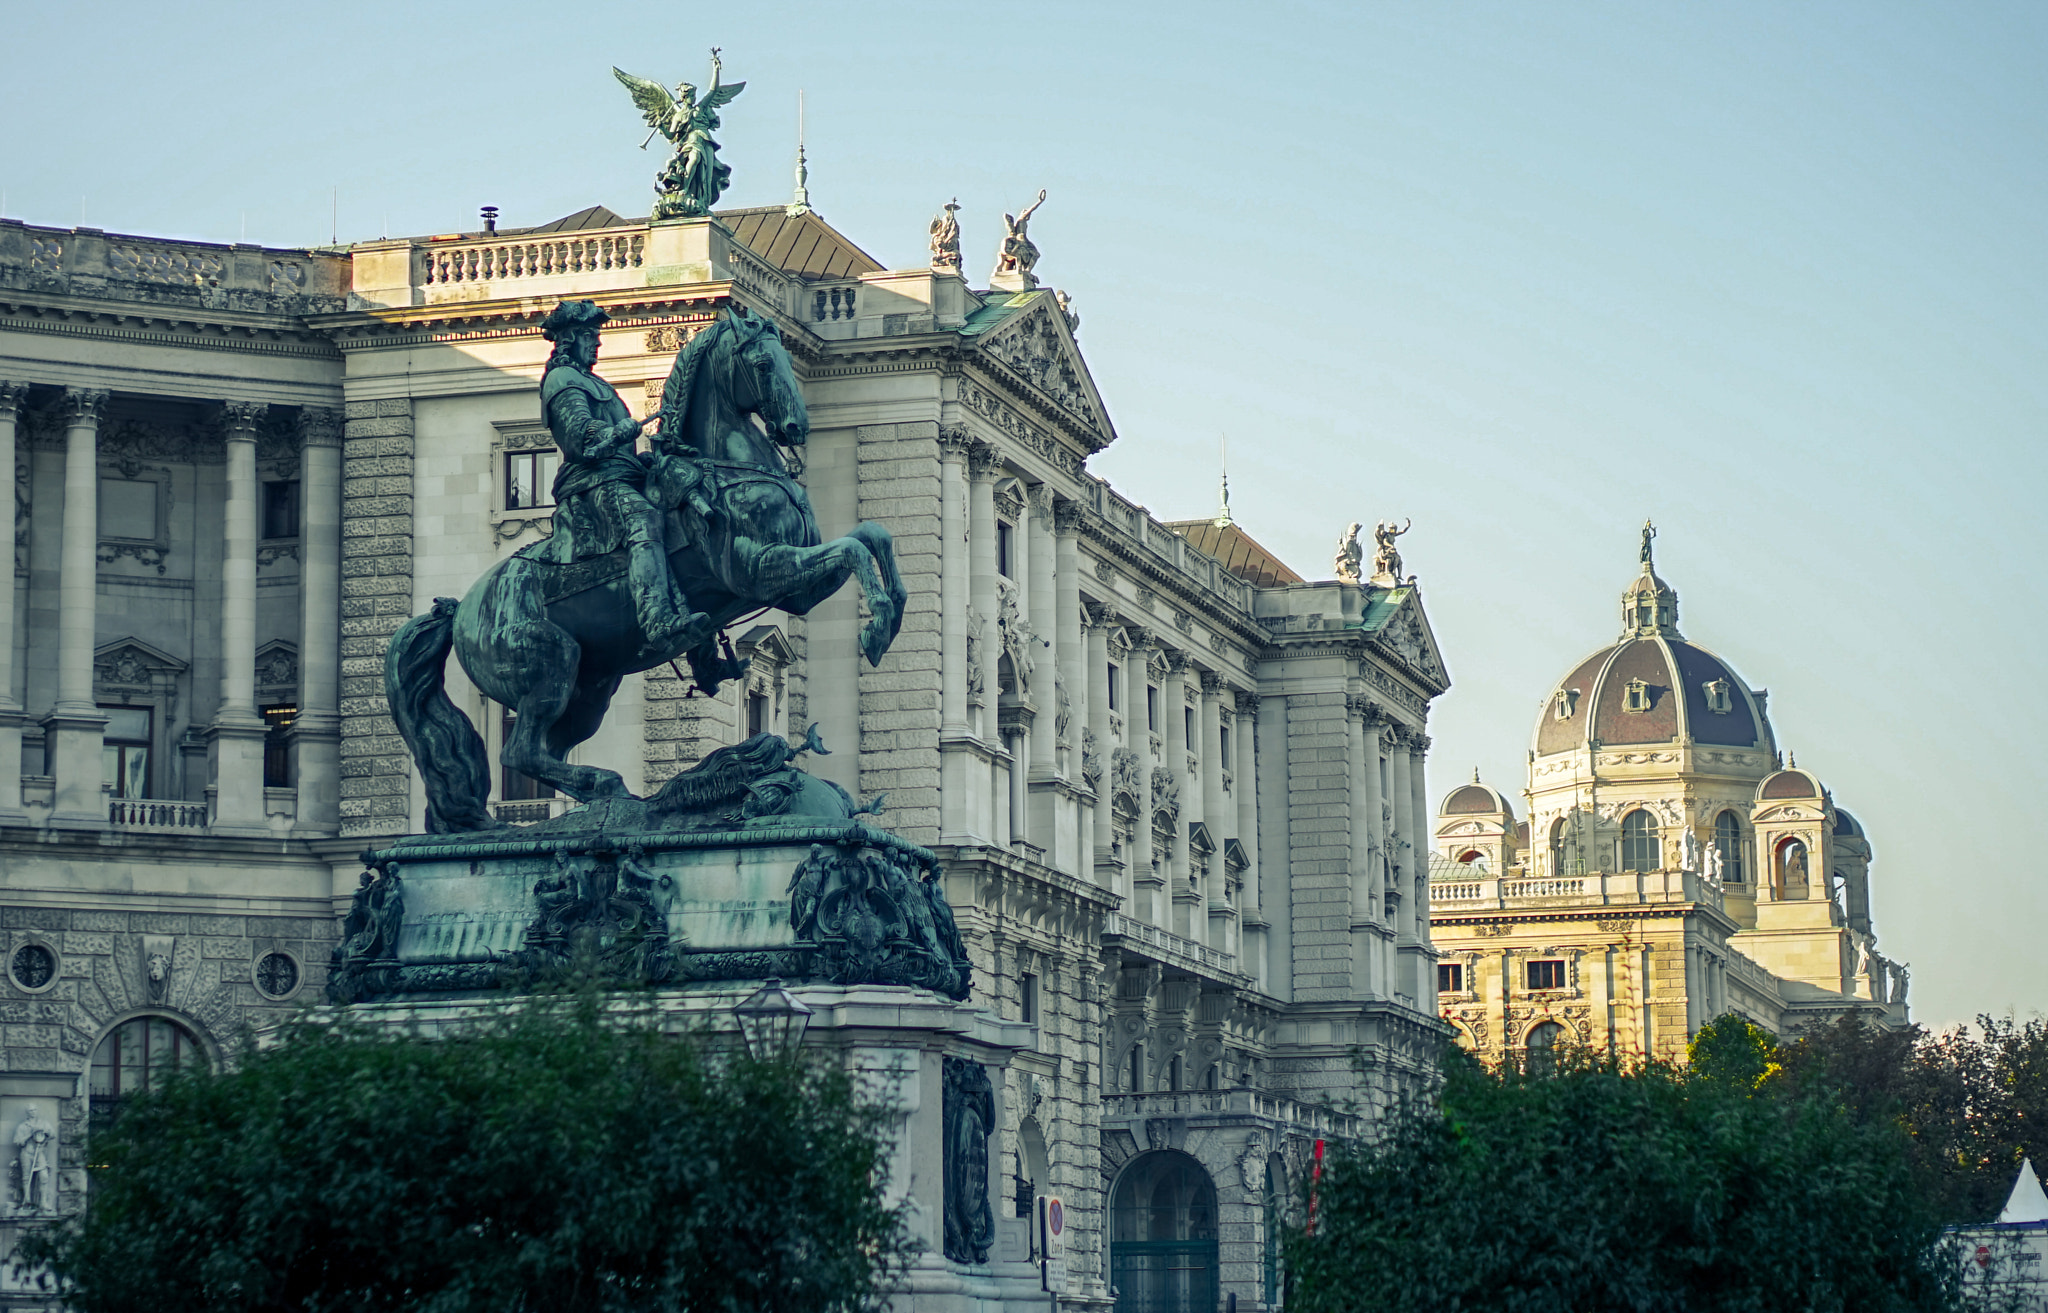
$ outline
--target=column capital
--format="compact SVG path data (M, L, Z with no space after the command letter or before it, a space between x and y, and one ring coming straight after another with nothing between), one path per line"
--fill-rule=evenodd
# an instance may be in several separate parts
M1256 716L1260 702L1260 694L1241 690L1235 692L1235 703L1236 709L1240 715Z
M1149 627L1139 624L1126 624L1121 628L1128 647L1133 651L1140 651L1157 646L1157 637Z
M1169 674L1183 675L1189 667L1189 656L1181 649L1161 646L1160 653Z
M1055 495L1053 502L1053 519L1056 532L1063 534L1074 534L1079 532L1085 520L1086 509L1083 504L1073 500Z
M86 425L97 426L109 396L108 389L67 387L60 403L60 408L68 425Z
M956 424L942 427L939 432L937 441L942 460L964 460L974 444L974 440L965 426Z
M1050 519L1053 513L1054 493L1048 485L1041 483L1026 487L1024 494L1034 519Z
M1206 695L1216 695L1222 688L1222 679L1219 673L1207 669L1199 670L1198 678L1201 690Z
M226 440L232 442L239 441L256 442L258 427L270 409L266 403L230 400L222 403L221 415Z
M1081 607L1084 626L1092 630L1109 628L1115 624L1115 613L1108 605L1098 602L1082 600Z
M342 431L342 413L339 408L309 406L301 409L298 420L298 433L303 447L340 447Z
M978 482L993 482L1002 466L1003 456L1001 449L993 444L977 440L971 444L968 454L970 472L973 479Z
M1347 699L1347 707L1351 715L1361 720L1367 729L1374 729L1388 724L1390 719L1385 707L1368 696L1362 695L1353 695Z
M0 380L0 419L11 419L16 417L25 401L28 388L27 383Z

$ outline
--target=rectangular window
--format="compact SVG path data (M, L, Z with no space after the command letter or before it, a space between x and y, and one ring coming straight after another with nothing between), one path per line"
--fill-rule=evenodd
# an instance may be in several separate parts
M1219 749L1223 767L1227 769L1232 765L1231 736L1231 729L1227 727L1219 727Z
M1007 578L1013 576L1011 557L1012 543L1012 528L1009 524L998 521L996 527L996 568L998 573Z
M1114 663L1107 663L1106 670L1107 704L1109 710L1116 711L1119 707L1118 681L1119 667Z
M540 782L508 766L501 766L500 800L508 802L540 800L553 797L555 793L553 786ZM516 725L517 713L509 708L502 708L500 747L511 738Z
M1037 1024L1039 1007L1038 990L1038 977L1034 974L1025 973L1019 977L1019 998L1020 1020L1027 1023Z
M768 696L760 692L748 692L747 697L746 712L747 736L751 737L766 732L770 717Z
M103 741L103 778L116 798L148 798L150 754L153 709L114 706L99 708L108 719Z
M1183 712L1185 743L1192 750L1199 751L1200 744L1195 719L1195 710L1190 707L1184 707Z
M266 481L263 485L263 539L286 539L299 537L300 531L300 482L296 480Z
M554 506L552 485L559 467L559 452L548 450L508 453L506 457L506 509L511 510Z
M297 706L288 704L277 704L261 707L261 713L266 725L264 752L265 788L293 788L290 768L289 733L296 720Z
M1148 731L1155 733L1159 732L1160 727L1159 704L1159 691L1157 687L1148 685L1146 691L1146 707Z
M1440 963L1437 968L1439 993L1456 993L1463 992L1464 988L1462 964L1450 963Z
M1528 988L1533 990L1565 989L1565 962L1557 959L1532 960L1527 963L1527 974Z

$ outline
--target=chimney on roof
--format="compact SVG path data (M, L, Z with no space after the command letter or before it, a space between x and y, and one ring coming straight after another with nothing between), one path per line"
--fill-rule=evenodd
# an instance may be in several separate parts
M499 207L491 205L481 206L481 214L483 221L484 232L493 235L496 231L496 225Z

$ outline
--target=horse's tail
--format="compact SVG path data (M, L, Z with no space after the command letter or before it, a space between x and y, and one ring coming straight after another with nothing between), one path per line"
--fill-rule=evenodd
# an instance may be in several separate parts
M490 768L485 744L468 718L445 694L444 666L453 643L456 599L436 598L429 613L412 618L392 637L385 660L386 696L396 725L424 780L427 797L426 828L431 834L496 828L499 823L489 813Z

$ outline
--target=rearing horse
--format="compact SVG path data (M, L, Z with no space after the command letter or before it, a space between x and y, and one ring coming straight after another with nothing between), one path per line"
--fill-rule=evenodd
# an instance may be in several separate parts
M393 716L426 782L429 832L487 829L501 824L488 811L490 768L483 740L445 692L444 663L451 646L471 679L486 696L516 710L516 724L501 753L502 763L583 802L628 792L616 771L567 763L565 753L595 733L623 677L686 655L698 684L710 693L746 667L716 650L721 629L747 613L770 608L801 616L856 577L871 613L859 639L869 663L878 664L900 630L906 596L887 529L873 522L860 522L844 537L823 543L812 507L782 455L807 441L809 416L787 352L772 321L734 310L722 315L679 352L664 392L661 432L648 482L648 496L666 511L668 562L693 611L706 612L715 628L686 652L652 642L640 627L623 560L574 561L573 515L557 510L555 534L488 568L459 603L443 598L399 629L386 654L386 688Z

